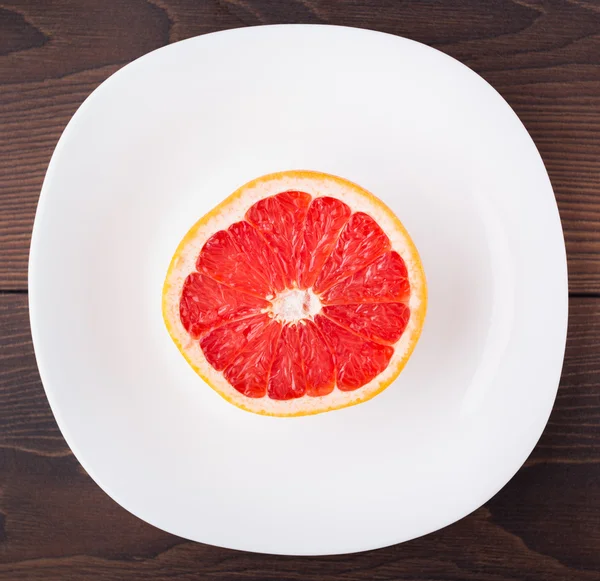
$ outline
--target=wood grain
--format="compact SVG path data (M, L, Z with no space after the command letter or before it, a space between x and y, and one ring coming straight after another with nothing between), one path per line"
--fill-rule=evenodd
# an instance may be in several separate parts
M571 298L571 315L565 365L555 408L542 438L524 467L498 495L470 516L441 531L405 544L358 555L304 559L247 554L191 543L158 530L132 516L107 497L84 472L67 447L56 426L37 373L28 326L27 296L23 294L0 294L0 515L0 581L89 579L96 580L238 579L255 580L389 580L502 581L517 579L537 581L600 580L600 298Z
M94 0L10 0L0 6L0 289L26 289L27 255L35 208L47 164L62 130L81 102L101 82L126 63L157 47L199 34L241 26L287 22L326 23L364 27L409 37L437 48L461 60L488 80L511 104L533 137L548 168L561 212L568 252L571 292L582 294L600 294L600 5L597 0L460 0L382 1L348 0L133 0L105 3Z

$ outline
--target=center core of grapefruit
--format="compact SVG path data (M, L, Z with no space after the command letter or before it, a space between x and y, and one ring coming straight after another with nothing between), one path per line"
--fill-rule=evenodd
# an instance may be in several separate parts
M426 283L418 253L403 225L387 206L357 185L338 177L310 171L292 171L264 176L243 186L193 226L180 244L172 260L163 288L163 316L172 339L195 371L224 398L239 407L260 414L284 416L313 414L349 406L371 399L396 379L412 352L420 334L426 309Z
M315 315L321 312L321 302L316 294L310 289L302 290L294 289L283 291L272 299L270 311L274 320L289 324L294 324L307 319L314 320Z

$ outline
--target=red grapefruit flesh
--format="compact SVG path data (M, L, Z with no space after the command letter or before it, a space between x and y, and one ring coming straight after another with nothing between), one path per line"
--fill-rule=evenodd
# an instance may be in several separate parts
M310 396L324 396L329 394L334 390L335 382L335 367L333 355L325 340L316 326L313 321L307 321L306 324L298 327L300 342L300 354L304 363L306 383L306 394Z
M246 214L247 221L257 229L274 251L279 260L285 283L287 288L292 288L296 285L297 259L298 248L303 231L306 214L312 197L305 192L289 191L268 197L254 204Z
M210 277L195 271L187 277L182 288L179 311L181 322L190 335L195 338L202 336L206 332L227 322L243 318L252 314L257 314L269 305L268 301L252 295L238 291L219 282Z
M336 283L365 267L391 247L389 239L373 218L363 212L357 212L351 216L348 222L344 227L331 253L327 258L317 279L314 286L315 292L322 293Z
M395 343L399 340L407 325L410 315L410 311L407 305L402 303L383 303L367 303L332 305L325 305L322 312L325 316L342 326L365 338L383 343Z
M273 399L280 400L286 400L301 397L306 393L306 374L303 361L300 352L300 344L297 325L285 325L280 335L269 377L268 390L268 396Z
M410 297L410 287L406 265L403 260L397 252L392 251L384 254L367 266L337 283L322 294L322 300L328 304L394 301L407 303Z
M350 218L351 210L346 204L334 198L328 197L317 198L310 204L307 215L298 260L298 269L297 278L299 288L303 289L312 287L321 271L324 263L330 255L342 229Z

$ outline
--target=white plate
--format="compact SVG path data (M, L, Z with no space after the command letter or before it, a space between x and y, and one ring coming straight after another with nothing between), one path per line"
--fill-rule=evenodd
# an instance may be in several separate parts
M112 498L140 518L182 537L236 549L285 554L319 554L353 552L385 546L431 532L468 514L495 494L521 466L541 434L555 398L564 352L567 318L567 272L562 230L550 182L533 141L506 102L475 73L442 53L407 39L362 30L319 26L276 26L235 30L195 38L162 48L129 64L100 86L77 111L58 143L45 180L36 217L30 260L30 312L35 349L44 386L61 430L83 467ZM273 171L302 168L334 173L356 182L382 198L404 222L421 252L430 288L428 317L420 343L402 376L380 396L360 406L313 417L280 419L256 416L229 405L199 379L172 344L161 319L161 290L167 266L180 238L198 218L247 180Z

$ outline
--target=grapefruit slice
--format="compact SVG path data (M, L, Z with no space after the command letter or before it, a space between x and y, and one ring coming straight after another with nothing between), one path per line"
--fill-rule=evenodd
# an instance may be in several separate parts
M175 252L164 283L162 308L166 326L175 344L195 371L225 399L243 409L260 414L286 416L314 414L361 403L378 394L395 380L412 353L421 332L427 301L426 283L419 255L406 230L390 209L369 192L342 178L312 171L289 171L264 176L245 185L192 226Z

